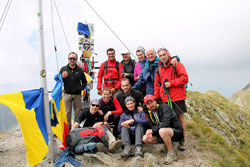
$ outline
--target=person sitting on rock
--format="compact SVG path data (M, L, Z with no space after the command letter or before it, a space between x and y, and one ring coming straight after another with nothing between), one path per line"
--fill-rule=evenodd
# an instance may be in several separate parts
M107 125L107 122L104 122L104 115L102 111L100 110L99 109L99 100L95 99L94 99L90 101L90 106L89 108L85 108L79 115L76 122L75 123L72 128L72 130L77 129L75 128L91 127L96 128L103 125ZM114 152L115 150L120 148L122 144L121 140L116 140L112 133L111 134L110 130L107 130L108 142L109 148L109 152ZM96 148L97 146L98 151L107 151L108 150L103 150L104 148L104 147L102 143L97 143Z
M135 156L143 156L142 149L143 144L142 139L145 129L144 131L144 126L147 122L146 113L145 115L144 111L139 112L136 106L136 102L134 98L132 96L128 96L125 100L125 103L128 110L124 111L119 122L118 129L121 133L122 145L123 143L124 148L123 152L120 153L121 157L126 157L132 155L132 150L130 146L131 144L131 139L135 139Z
M146 105L147 109L146 113L149 119L149 122L151 129L148 129L143 137L143 142L146 143L150 143L155 144L163 141L166 146L168 150L167 156L164 162L166 165L170 164L176 159L175 154L173 151L172 145L172 141L180 141L183 137L183 128L176 115L172 108L165 103L158 105L156 100L154 96L152 95L146 95L144 98L144 102Z
M123 110L119 102L116 97L112 97L111 89L109 88L103 88L102 93L102 98L99 99L100 108L99 106L100 111L102 111L104 115L104 120L108 122L108 123L112 123L114 124L113 133L116 138L117 138L119 134L117 131L118 124L120 119L120 116L123 112Z

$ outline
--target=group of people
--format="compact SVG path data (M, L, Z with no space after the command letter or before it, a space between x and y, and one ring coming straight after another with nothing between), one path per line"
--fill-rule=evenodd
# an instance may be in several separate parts
M152 48L145 51L143 47L139 46L136 51L137 56L139 61L137 62L131 58L129 51L125 50L121 53L123 60L120 62L116 61L114 48L108 48L107 53L108 60L102 63L99 70L97 78L97 86L98 94L102 96L100 99L91 100L89 108L85 109L80 113L81 103L78 99L79 93L86 85L86 79L81 68L77 66L76 62L77 58L77 53L71 52L68 56L69 64L63 67L60 71L62 75L64 84L64 94L69 130L81 127L96 127L104 125L108 126L113 125L112 132L108 132L109 144L109 150L113 150L123 146L123 151L119 154L123 157L134 155L137 156L143 156L143 143L163 143L167 146L168 152L164 164L170 164L176 159L172 146L172 142L179 142L178 148L181 152L185 150L185 144L184 146L186 126L184 115L187 111L185 103L186 95L186 91L185 86L188 82L188 76L184 66L180 61L179 57L172 57L167 49L162 47L156 51ZM71 129L71 117L72 101L75 113L74 118L75 122ZM135 151L132 150L131 144L135 144ZM121 140L117 140L120 136Z

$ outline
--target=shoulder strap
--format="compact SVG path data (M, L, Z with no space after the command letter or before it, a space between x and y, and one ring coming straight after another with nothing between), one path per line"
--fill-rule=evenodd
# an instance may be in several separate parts
M156 70L156 74L157 73L159 78L159 82L158 82L161 88L161 80L159 70L159 66L157 66Z
M116 61L116 68L119 74L119 63L120 62Z
M105 61L104 70L104 71L108 69L107 68L108 61Z

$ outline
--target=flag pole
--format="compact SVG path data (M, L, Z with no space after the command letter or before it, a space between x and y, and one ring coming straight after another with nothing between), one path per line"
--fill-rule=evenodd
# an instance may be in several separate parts
M55 152L53 148L53 141L51 127L50 115L49 106L48 91L47 86L46 69L45 62L44 45L44 41L43 22L42 4L42 0L38 0L38 10L37 14L38 22L38 28L39 50L39 61L40 73L40 77L41 87L44 88L44 111L46 127L48 135L49 141L48 146L49 144L49 151L47 155L47 157L49 160L50 161L55 162Z

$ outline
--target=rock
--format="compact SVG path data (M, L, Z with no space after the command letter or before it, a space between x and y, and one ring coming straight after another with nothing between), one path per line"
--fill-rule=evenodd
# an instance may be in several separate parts
M147 167L160 167L159 163L158 162L157 157L156 157L150 153L146 153L144 154L145 164L143 164Z

